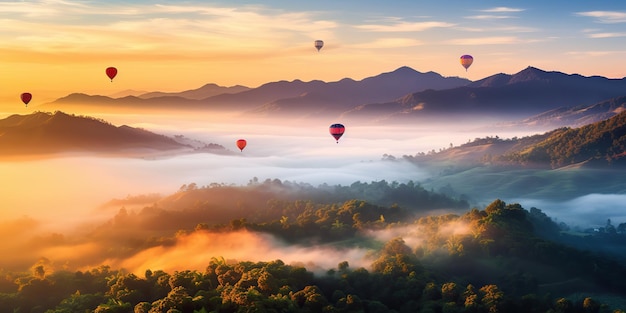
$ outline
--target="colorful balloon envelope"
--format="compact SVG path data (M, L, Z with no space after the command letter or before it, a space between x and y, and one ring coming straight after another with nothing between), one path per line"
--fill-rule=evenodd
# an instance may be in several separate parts
M473 61L473 57L470 55L463 55L460 57L460 61L461 65L467 70L472 65Z
M246 140L242 139L240 139L236 141L236 144L238 148L242 151L244 151L242 150L246 147L247 143Z
M322 47L323 47L324 43L322 40L315 40L314 45L318 52L319 52Z
M115 67L108 67L106 70L106 74L111 80L112 83L114 77L116 76L118 71L117 70Z
M23 103L27 106L29 102L30 102L32 98L32 94L31 93L25 92L26 93L22 93L20 97Z
M338 144L338 141L344 133L345 132L345 128L344 125L340 124L332 124L329 129L330 133L335 139L337 142Z

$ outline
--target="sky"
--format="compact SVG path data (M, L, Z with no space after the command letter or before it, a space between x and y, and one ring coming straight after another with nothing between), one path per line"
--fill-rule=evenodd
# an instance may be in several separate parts
M36 1L0 1L0 105L10 106L20 104L19 95L27 91L33 94L32 107L75 92L109 95L126 90L151 91L180 91L198 88L207 83L215 83L224 86L241 85L256 87L268 82L293 79L335 81L348 77L358 80L407 66L422 72L434 71L445 76L457 76L477 80L499 73L513 74L531 65L544 70L619 78L626 76L621 60L626 59L626 1L450 1L375 1L359 0L279 1L107 1L41 0ZM458 58L464 54L473 55L474 63L466 73ZM112 83L106 76L104 69L113 65L120 71ZM312 45L318 38L326 43L319 53Z

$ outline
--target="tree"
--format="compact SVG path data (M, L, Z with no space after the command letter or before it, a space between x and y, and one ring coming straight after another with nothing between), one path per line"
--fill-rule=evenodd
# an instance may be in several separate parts
M447 282L449 283L444 283L441 288L441 292L442 300L445 302L458 302L460 294L460 292L459 288L456 283L452 282Z
M309 311L310 312L322 312L322 308L329 304L327 300L321 293L318 287L310 285L299 291L292 294L291 298L296 304L299 307Z
M378 272L386 275L399 276L406 275L417 270L421 267L417 258L412 252L410 247L406 245L403 239L398 237L393 239L386 243L382 250L380 257L371 265L374 272Z
M480 303L474 286L470 284L469 284L463 293L464 301L464 305L466 309L467 312L478 312L478 311L480 307Z
M497 285L486 285L481 288L480 291L482 295L482 300L481 298L482 303L486 306L489 312L492 313L501 312L499 307L504 297L504 292L500 291Z
M600 312L600 303L599 303L591 298L590 297L586 297L583 301L583 309L585 313L596 313Z
M566 313L573 312L573 306L570 300L569 300L565 298L560 298L558 299L557 299L554 305L555 312L560 313Z

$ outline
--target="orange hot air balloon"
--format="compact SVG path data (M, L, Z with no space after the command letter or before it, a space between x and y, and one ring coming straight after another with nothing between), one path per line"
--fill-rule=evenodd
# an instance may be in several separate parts
M460 61L461 65L467 70L472 65L473 61L473 57L470 55L463 55L460 57Z
M118 71L117 70L115 67L108 67L106 70L106 74L111 80L112 83L114 77L116 76Z
M340 124L332 124L329 129L331 135L334 137L338 144L338 141L345 131L345 129L344 125Z
M32 94L27 92L23 93L22 93L20 97L23 102L26 106L26 108L29 102L30 102L32 98Z
M243 150L246 146L247 144L246 140L242 139L238 139L240 140L237 140L236 144L238 148L239 148L242 152Z

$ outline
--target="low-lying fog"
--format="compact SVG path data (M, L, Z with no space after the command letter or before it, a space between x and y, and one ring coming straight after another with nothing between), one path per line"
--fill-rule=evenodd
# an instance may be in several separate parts
M477 124L462 124L457 121L435 121L431 123L399 126L371 125L364 123L344 123L347 131L337 144L329 134L328 125L344 122L340 120L259 120L253 121L213 116L203 113L191 116L130 114L126 115L101 114L92 116L103 119L117 126L124 124L168 135L183 135L188 138L222 145L234 153L229 155L201 153L159 158L136 159L70 155L47 159L16 161L0 161L2 189L0 193L0 225L21 219L38 221L38 228L51 232L66 233L77 227L111 218L119 208L112 211L97 210L98 206L113 198L156 193L164 195L176 192L183 184L195 183L200 186L216 183L243 185L255 177L262 181L269 178L313 184L348 185L357 181L368 182L381 180L403 182L427 179L426 172L407 162L390 162L382 160L384 154L400 157L462 144L479 137L494 136L505 138L535 134L527 130L505 132L484 130ZM612 209L623 209L626 197L606 195L582 195L579 200L560 203L548 202L550 199L527 199L520 203L527 209L534 206L556 216L584 215L599 210L613 218ZM284 249L280 255L284 260L297 261L297 254L305 264L307 256L297 249ZM234 142L241 138L248 140L248 146L240 153ZM118 265L134 267L142 265L141 261L129 260ZM10 234L5 233L2 240L11 240ZM356 251L352 255L358 259L363 253ZM163 252L146 250L146 254ZM626 221L625 213L618 216ZM198 244L192 237L190 244Z
M538 208L558 222L563 222L571 226L586 228L596 228L606 226L608 219L616 228L619 223L626 223L626 194L587 194L567 201L559 202L552 201L549 199L513 199L510 200L521 204L527 209L534 207Z
M182 184L195 183L200 186L215 183L243 185L255 177L262 181L268 178L309 183L315 186L324 183L331 185L382 180L404 182L411 180L417 181L426 178L424 172L415 166L404 162L382 162L383 155L388 154L397 157L458 145L478 137L498 135L502 137L523 135L524 133L499 134L473 130L475 125L466 125L442 123L390 126L345 123L346 132L337 144L327 130L330 124L343 122L338 120L312 121L259 120L252 122L234 118L227 120L201 114L191 116L130 114L126 115L100 114L95 116L116 125L128 125L171 136L180 135L207 143L220 144L233 153L229 155L202 153L163 157L133 158L104 158L95 156L67 155L48 159L0 162L3 190L0 200L3 205L0 218L13 218L17 216L30 216L68 220L80 219L93 214L92 209L109 199L148 193L173 194ZM240 153L234 142L241 138L247 139L247 147Z

